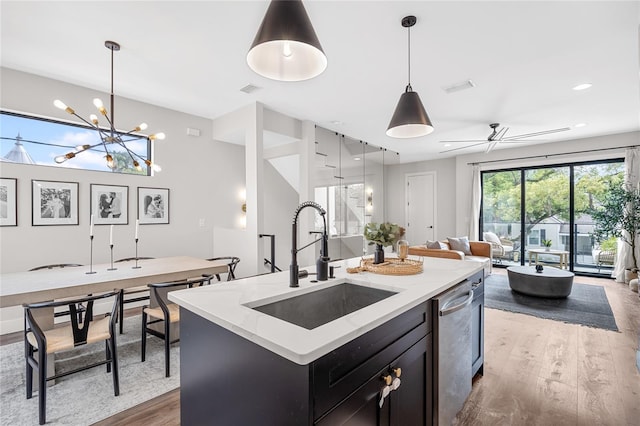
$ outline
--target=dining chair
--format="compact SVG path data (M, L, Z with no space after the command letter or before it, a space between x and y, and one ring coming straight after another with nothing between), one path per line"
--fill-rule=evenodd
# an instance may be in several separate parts
M39 266L29 269L29 272L34 271L58 269L83 266L84 265L73 263L63 263L61 264L55 264L43 265ZM79 321L82 322L82 318L85 308L83 305L77 305L77 314L79 317ZM54 313L54 317L61 317L69 314L69 311L59 311ZM61 301L68 299L60 299Z
M165 376L170 378L170 344L179 341L179 338L172 341L171 336L171 324L179 324L180 316L179 306L168 299L168 292L189 288L198 287L210 284L212 276L202 276L204 277L193 278L177 281L170 282L149 284L148 287L152 295L151 302L155 301L158 306L144 306L142 312L142 329L141 352L141 361L145 363L146 353L146 344L147 334L151 334L164 340L165 358ZM158 323L163 323L162 332L158 329L152 328L150 326Z
M150 298L148 285L144 285L142 286L132 287L120 290L119 309L119 333L123 335L124 319L124 305L128 303L133 303L148 300ZM155 259L152 257L129 257L116 260L114 263L119 263L138 260ZM138 295L134 297L126 297L132 295Z
M101 365L107 364L107 373L111 372L113 379L114 395L119 396L119 385L116 336L115 330L118 313L118 299L120 295L119 291L115 290L110 292L71 299L64 301L50 301L23 305L25 329L24 333L26 368L26 398L31 399L33 395L33 369L37 370L39 421L42 426L46 421L46 405L47 381L52 380ZM105 359L64 372L47 377L47 361L48 355L70 350L82 346L101 341L105 341L106 354ZM68 304L69 321L52 329L43 330L44 325L41 321L45 317L37 312L41 310L47 310ZM94 301L104 301L113 298L112 310L97 320L98 314L94 318L93 311ZM83 304L86 308L85 322L79 321L77 309L78 304ZM86 392L91 390L83 389L80 392Z
M240 257L230 256L224 257L218 257L207 259L209 261L216 261L227 260L228 262L227 267L228 273L227 277L227 281L231 281L236 279L235 274L235 269L237 265L240 261ZM221 280L220 274L215 274L218 281L222 281Z

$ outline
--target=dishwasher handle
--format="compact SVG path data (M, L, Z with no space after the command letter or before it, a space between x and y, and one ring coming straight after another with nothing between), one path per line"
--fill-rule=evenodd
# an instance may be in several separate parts
M439 311L439 316L445 316L451 314L464 308L472 303L474 294L473 290L469 290L468 297L462 302L456 305L449 307L446 308Z

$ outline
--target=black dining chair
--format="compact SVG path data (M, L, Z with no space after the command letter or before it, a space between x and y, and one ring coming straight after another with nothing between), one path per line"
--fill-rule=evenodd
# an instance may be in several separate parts
M65 268L76 267L80 267L84 265L73 263L63 263L61 264L55 264L43 265L39 266L29 269L29 272L34 271L60 269ZM82 322L82 316L85 311L85 307L82 305L77 305L77 314L79 317L79 321ZM69 311L58 311L54 313L54 317L61 317L69 314ZM60 299L61 301L67 299Z
M231 281L236 279L235 274L235 270L237 265L240 261L240 257L230 256L224 257L218 257L207 259L209 261L220 261L224 260L228 261L227 268L227 281ZM222 281L221 280L220 274L215 274L218 281Z
M114 291L97 295L86 296L62 301L52 301L28 304L23 305L25 328L24 333L26 368L26 398L31 399L33 395L33 370L37 369L38 388L39 422L42 426L46 421L46 405L47 381L55 379L101 365L107 364L107 373L111 372L113 379L114 395L119 396L119 381L117 355L116 334L115 330L118 313L118 299L120 295L119 291ZM105 340L106 358L59 374L55 374L47 378L47 361L48 355L76 348ZM47 310L64 305L68 305L69 322L51 329L43 330L44 325L40 322L45 316L37 314L38 310ZM100 318L94 317L93 312L94 302L98 300L102 301L113 298L111 311ZM80 303L86 306L86 313L84 322L78 320L77 307ZM80 392L87 392L91 389L79 389Z
M179 306L168 299L168 292L211 284L212 276L202 276L204 277L193 278L177 281L162 283L149 284L148 286L153 296L152 300L156 301L158 306L153 307L147 306L143 307L142 318L141 362L145 362L146 356L146 344L147 334L151 334L164 340L165 358L165 376L170 378L170 344L179 341L179 338L172 341L171 336L171 324L179 324L180 316ZM158 323L163 323L162 331L148 326Z
M124 325L124 304L149 300L150 297L147 285L132 287L120 290L119 311L119 333L123 335ZM115 263L119 263L138 260L155 259L152 257L129 257L116 260ZM130 297L134 295L136 297Z

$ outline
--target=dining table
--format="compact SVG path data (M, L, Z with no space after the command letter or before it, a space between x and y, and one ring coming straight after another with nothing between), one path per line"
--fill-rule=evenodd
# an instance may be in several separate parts
M186 256L175 256L117 263L110 263L55 269L6 273L0 274L0 308L91 294L162 282L184 279L205 274L213 275L227 272L227 261L211 261L201 258Z

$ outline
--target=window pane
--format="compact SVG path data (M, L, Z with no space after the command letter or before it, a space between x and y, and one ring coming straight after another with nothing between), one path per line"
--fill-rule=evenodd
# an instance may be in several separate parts
M483 192L482 205L482 232L493 232L499 239L500 243L492 243L492 254L497 263L519 263L521 217L520 202L521 196L520 179L520 170L515 171L487 172L482 174L482 188Z
M136 159L142 167L141 173L134 169L132 158L125 149L115 144L108 144L108 151L114 159L116 166L113 170L107 167L103 145L78 153L75 157L60 164L54 161L55 157L76 151L76 147L82 145L94 145L100 143L100 137L97 131L87 127L56 121L3 112L0 115L0 154L3 160L20 163L112 172L118 173L149 174L146 166L141 159ZM128 135L123 137L127 147L142 158L148 158L150 143L145 136Z

